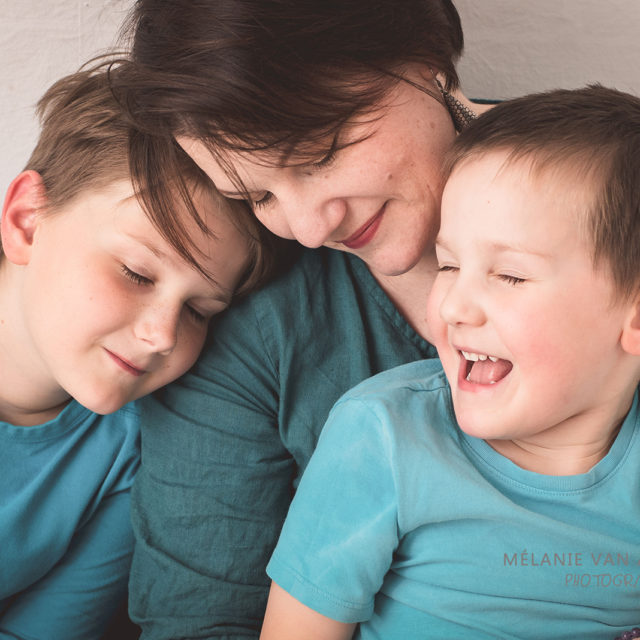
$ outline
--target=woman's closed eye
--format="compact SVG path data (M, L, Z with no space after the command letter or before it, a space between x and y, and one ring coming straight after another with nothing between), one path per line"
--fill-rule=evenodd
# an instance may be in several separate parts
M337 154L337 150L332 147L326 155L317 161L299 166L302 171L307 173L321 170L330 167L335 161ZM275 198L272 192L266 190L263 195L259 199L252 198L250 203L253 209L257 209L264 208L272 204Z
M336 158L337 153L335 149L331 149L325 156L319 160L308 165L311 169L316 170L327 168L333 164Z
M268 205L272 201L274 196L271 192L267 191L261 198L257 200L253 199L251 203L253 208L262 208Z

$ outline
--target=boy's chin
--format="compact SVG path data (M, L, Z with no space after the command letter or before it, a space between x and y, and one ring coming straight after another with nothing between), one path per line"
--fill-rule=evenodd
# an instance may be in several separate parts
M509 440L512 436L508 427L501 427L497 416L493 416L477 408L476 409L468 408L463 410L455 407L454 403L454 409L458 426L466 435L483 440Z
M74 395L75 400L84 407L93 412L100 415L107 415L115 412L122 408L126 404L140 396L132 394L131 397L125 396L121 393L114 393L107 395L78 394Z

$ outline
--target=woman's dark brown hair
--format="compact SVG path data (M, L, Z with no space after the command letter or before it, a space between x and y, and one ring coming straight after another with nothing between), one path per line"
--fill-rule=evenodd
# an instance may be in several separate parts
M446 89L456 88L458 81L455 64L463 49L463 37L459 16L451 0L137 0L122 35L131 45L131 60L121 65L113 82L114 91L137 129L150 137L154 152L131 158L131 170L135 181L157 185L148 191L147 206L163 217L169 217L171 204L160 184L175 182L180 170L175 163L174 136L184 135L203 140L226 167L220 152L227 150L245 151L276 150L280 156L306 160L339 147L339 131L356 116L370 113L400 79L408 66L417 63L444 76ZM262 233L261 242L270 244L280 259L293 249ZM243 186L229 167L230 173L242 191Z
M131 39L133 62L126 86L129 110L142 128L206 140L215 148L253 151L272 148L300 152L302 147L333 143L341 127L355 116L368 112L398 80L406 66L417 62L443 74L448 89L457 87L456 62L462 50L463 36L458 13L450 0L137 0L126 29Z

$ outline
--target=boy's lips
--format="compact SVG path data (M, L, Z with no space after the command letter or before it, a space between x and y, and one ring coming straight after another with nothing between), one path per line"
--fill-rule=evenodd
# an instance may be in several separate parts
M105 348L105 350L115 363L122 369L128 373L136 377L142 376L146 371L137 367L127 360L121 357L116 354Z
M458 353L460 358L460 363L458 375L458 381L461 388L473 386L489 386L494 385L506 378L513 368L513 364L508 360L493 355L472 351L465 349L458 349Z
M386 201L377 213L373 216L362 226L347 238L338 242L351 249L358 249L369 243L373 238L380 224L381 220L386 208Z

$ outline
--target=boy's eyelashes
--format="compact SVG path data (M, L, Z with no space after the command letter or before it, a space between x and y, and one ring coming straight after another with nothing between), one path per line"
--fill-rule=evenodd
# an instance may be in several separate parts
M208 322L209 318L203 315L190 305L186 305L186 308L191 317L198 323L204 323Z
M499 279L507 283L516 286L514 285L522 284L528 280L525 278L506 273L498 273L494 275ZM438 272L442 273L449 272L456 272L460 268L455 266L444 264L438 266Z
M143 276L127 267L127 266L123 264L121 265L122 271L126 277L136 284L141 285L150 285L154 283L148 278Z
M512 285L515 285L523 283L527 280L523 278L507 274L499 274L498 277L508 283Z
M122 263L121 267L122 271L126 277L137 285L146 286L154 284L152 280L134 271ZM196 309L189 305L185 305L188 313L192 319L199 323L208 323L209 317L201 313Z

